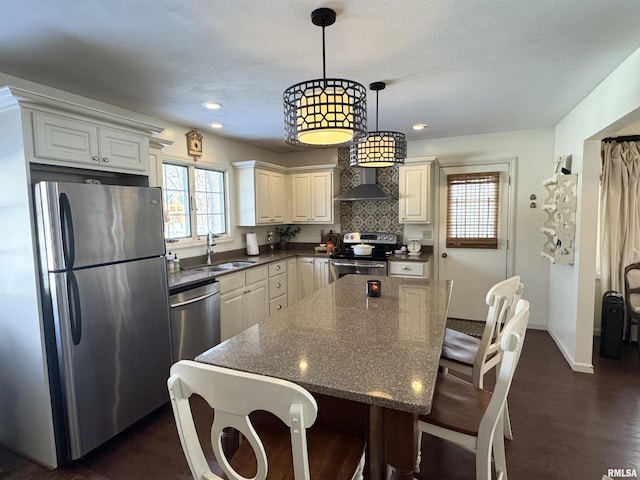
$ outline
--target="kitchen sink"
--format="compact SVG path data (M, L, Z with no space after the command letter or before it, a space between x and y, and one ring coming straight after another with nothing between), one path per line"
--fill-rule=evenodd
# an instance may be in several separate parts
M217 267L227 268L237 268L249 266L252 266L256 264L256 262L248 261L234 261L225 263L221 264L215 266Z
M214 272L224 272L244 267L256 265L256 262L246 261L233 261L214 265L206 265L189 268L193 271Z
M227 267L222 267L218 266L208 265L209 266L204 266L194 267L189 269L190 271L211 272L225 272L230 270L233 268Z

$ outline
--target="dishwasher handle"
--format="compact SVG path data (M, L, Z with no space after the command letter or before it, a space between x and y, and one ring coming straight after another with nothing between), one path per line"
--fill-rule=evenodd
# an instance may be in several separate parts
M220 293L216 291L214 291L201 296L195 297L182 302L172 303L170 305L171 308L175 308L187 305L203 300L212 296Z

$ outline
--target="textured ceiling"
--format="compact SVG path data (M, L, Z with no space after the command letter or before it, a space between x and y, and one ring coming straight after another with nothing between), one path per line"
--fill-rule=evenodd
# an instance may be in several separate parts
M379 94L379 129L405 132L409 140L553 126L561 119L630 54L640 46L639 0L346 0L340 1L258 0L0 0L0 72L16 76L205 131L214 120L226 126L216 133L275 151L290 151L283 139L282 92L293 83L322 77L321 29L309 21L312 9L331 6L338 12L337 22L326 30L327 76L352 79L366 86L375 81L387 81L387 88ZM375 128L375 94L369 93L369 130ZM207 111L201 104L209 99L224 104L224 109ZM410 127L417 122L430 124L427 130L415 133Z

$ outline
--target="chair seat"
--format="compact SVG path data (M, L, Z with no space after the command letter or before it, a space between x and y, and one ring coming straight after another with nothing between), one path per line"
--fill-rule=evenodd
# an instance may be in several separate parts
M472 368L480 345L480 339L446 327L441 356L441 357L447 360L464 365L468 366Z
M419 420L472 436L477 436L481 420L492 397L492 393L476 387L472 384L450 374L438 373L430 415L420 415Z
M333 431L315 425L307 430L307 443L310 475L310 479L321 479L350 480L356 472L364 454L365 446L364 440L356 437ZM294 480L294 475L291 451L290 432L289 428L275 417L265 412L254 412L249 416L259 437L263 442L269 463L267 479L288 480ZM252 478L256 472L256 461L252 448L248 441L243 441L239 448L230 461L231 466L240 474L247 478Z

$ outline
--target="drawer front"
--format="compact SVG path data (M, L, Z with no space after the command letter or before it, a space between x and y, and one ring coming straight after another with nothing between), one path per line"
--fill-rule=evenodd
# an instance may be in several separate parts
M269 315L273 315L277 312L287 307L287 295L285 294L273 299L269 301Z
M269 278L269 298L273 299L287 292L287 277L285 272L280 274Z
M261 267L252 267L246 271L246 284L249 285L258 282L266 280L268 277L268 269L266 265Z
M241 288L245 287L245 274L242 272L239 272L220 276L218 279L220 283L220 290L222 294Z
M282 260L284 261L277 262L270 264L269 265L269 277L272 277L281 274L286 273L286 260Z
M412 276L419 277L424 277L426 263L420 262L395 262L391 261L393 262L389 262L389 274L392 275Z

